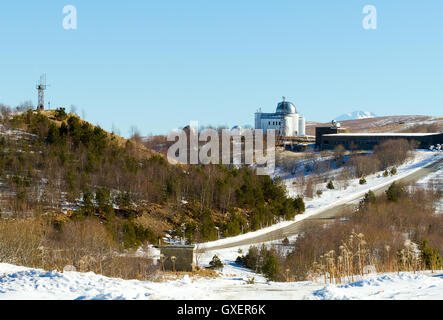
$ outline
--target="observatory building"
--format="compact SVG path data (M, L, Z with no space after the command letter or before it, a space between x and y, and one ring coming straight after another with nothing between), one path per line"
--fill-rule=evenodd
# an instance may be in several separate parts
M276 130L276 134L288 137L306 136L306 119L298 113L294 104L288 101L283 96L283 101L278 104L277 108L275 113L262 113L260 109L255 115L255 128L265 130Z

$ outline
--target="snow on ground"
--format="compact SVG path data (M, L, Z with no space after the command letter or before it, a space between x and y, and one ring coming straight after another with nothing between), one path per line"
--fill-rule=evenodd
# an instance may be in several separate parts
M437 190L443 191L443 164L441 164L438 170L430 174L424 178L416 182L414 185L420 187L428 188L432 188L437 191L439 191ZM443 213L443 197L438 203L436 207L436 209L437 213Z
M367 184L363 185L359 185L359 179L353 179L346 190L329 190L325 188L321 197L312 199L305 199L306 211L304 214L298 215L291 221L284 221L267 228L233 237L223 239L202 244L199 245L199 248L209 249L217 246L224 245L262 235L268 232L282 228L291 224L308 218L328 208L334 207L341 204L351 202L357 198L361 198L370 190L376 188L390 185L395 181L413 173L423 167L443 158L443 152L436 152L420 150L414 152L414 157L401 166L397 168L397 175L388 177L383 177L383 172L379 172L370 176L366 177ZM286 186L290 197L297 197L297 192L293 185L295 178L285 179Z
M313 292L314 299L329 300L408 300L412 299L417 300L439 300L443 299L443 273L438 273L433 275L427 272L418 274L408 273L395 273L365 276L363 280L346 285L329 285L319 290Z
M385 300L396 299L443 299L443 270L432 275L430 272L368 275L355 280L355 282L345 285L328 285L308 281L300 282L283 283L267 282L263 276L241 266L234 262L238 256L247 253L249 246L238 247L205 252L197 257L201 266L207 266L216 253L225 265L217 278L199 278L186 275L177 280L158 282L116 279L90 273L47 271L4 264L0 264L0 301L5 299L12 300L300 300L381 299ZM272 241L263 244L267 246L276 245L281 248L281 244L277 241ZM292 241L297 240L295 235L288 240Z
M186 276L179 280L164 282L154 282L131 280L113 279L90 273L67 272L63 273L46 271L21 267L5 264L0 264L0 299L17 300L156 300L171 300L175 299L186 300L263 300L284 299L288 300L303 299L407 299L443 299L443 272L432 274L428 272L416 274L410 273L369 275L359 281L346 285L323 285L310 282L276 283L268 283L262 277L258 276L247 270L243 271L243 275L229 275L225 270L220 277L215 279L203 278L194 279ZM255 284L249 284L245 281L255 276Z

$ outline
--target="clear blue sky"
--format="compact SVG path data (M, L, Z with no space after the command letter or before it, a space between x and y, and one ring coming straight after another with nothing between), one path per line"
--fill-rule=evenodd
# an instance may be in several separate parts
M313 0L263 1L257 0L83 1L17 1L0 1L0 102L13 106L28 99L37 104L36 82L42 73L47 73L49 88L47 98L53 106L77 106L80 116L83 111L88 120L110 130L113 124L120 129L121 134L127 136L133 124L143 133L164 134L173 128L187 125L190 120L198 120L202 124L220 125L253 124L254 112L260 107L265 111L273 112L282 95L286 96L309 121L328 121L343 113L358 110L372 111L379 115L416 114L443 116L443 0L412 1L400 0ZM378 30L366 30L362 28L363 6L375 5L378 11ZM69 3L77 7L78 29L74 31L64 30L62 8Z

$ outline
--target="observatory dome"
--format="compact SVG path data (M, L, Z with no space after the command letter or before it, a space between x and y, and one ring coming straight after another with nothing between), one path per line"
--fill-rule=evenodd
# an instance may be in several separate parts
M285 114L294 114L296 113L296 109L294 104L288 101L283 100L283 101L278 104L276 111L276 113Z

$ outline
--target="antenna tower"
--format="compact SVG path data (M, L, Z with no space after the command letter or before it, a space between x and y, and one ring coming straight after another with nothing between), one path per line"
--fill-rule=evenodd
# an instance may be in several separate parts
M46 74L44 74L40 77L40 81L37 85L36 88L38 91L38 104L37 108L41 110L44 110L45 106L44 105L44 93L48 86L46 83Z

